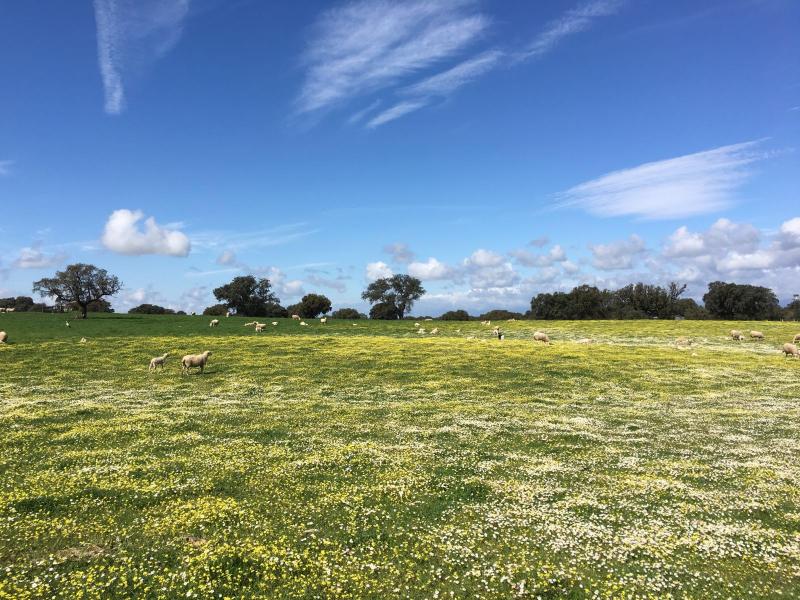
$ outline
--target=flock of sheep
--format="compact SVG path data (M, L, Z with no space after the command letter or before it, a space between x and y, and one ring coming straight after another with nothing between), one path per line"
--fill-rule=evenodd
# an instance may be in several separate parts
M796 358L800 358L800 351L796 343L800 342L800 332L794 336L792 343L783 343L782 351L786 357L792 356ZM742 331L734 329L730 331L731 338L735 341L744 341L745 337ZM751 339L763 341L765 337L762 331L752 330L749 333Z

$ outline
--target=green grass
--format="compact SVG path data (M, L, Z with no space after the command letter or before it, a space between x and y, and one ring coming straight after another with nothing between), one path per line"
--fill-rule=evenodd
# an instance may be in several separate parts
M502 322L507 340L499 342L479 323L434 322L440 334L419 336L411 322L334 321L302 327L287 319L257 335L239 318L222 319L219 328L209 329L207 317L93 315L66 328L63 315L0 314L9 342L0 349L0 598L159 597L379 598L634 597L798 597L800 591L800 363L777 352L800 328L792 323L648 322ZM179 356L208 349L214 352L204 375L180 376ZM734 343L725 336L730 328L763 330L766 341ZM164 352L172 354L163 373L147 373L148 359ZM546 331L554 342L549 347L531 341L535 329ZM677 336L692 338L691 347L676 346ZM586 336L595 344L574 343Z

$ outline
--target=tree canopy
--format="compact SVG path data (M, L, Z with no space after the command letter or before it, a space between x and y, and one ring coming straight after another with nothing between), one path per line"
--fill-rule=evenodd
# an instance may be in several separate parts
M128 311L129 314L176 314L174 310L157 305L152 304L148 303L145 303L130 309Z
M744 320L767 320L780 318L780 307L777 297L771 289L765 287L742 284L728 283L716 281L709 284L708 291L703 297L705 307L712 316L723 319Z
M370 284L362 294L362 298L374 305L370 312L370 318L393 319L402 319L420 297L426 293L420 280L409 275L398 274L391 277L378 279ZM379 314L383 316L373 316L373 312ZM385 305L378 309L378 305Z
M442 320L465 321L470 320L470 316L466 310L460 309L455 310L451 310L444 313L439 317Z
M363 319L367 316L361 313L357 309L351 308L340 308L335 311L331 314L331 318L336 319L346 319L350 320Z
M305 295L297 305L294 305L295 313L305 318L315 318L330 311L331 309L331 301L326 296L312 293Z
M272 316L276 313L285 310L279 305L280 301L272 291L270 281L265 278L257 279L251 275L235 277L230 283L214 289L213 293L217 300L225 304L226 308L231 309L241 316Z
M59 305L75 304L80 310L82 318L86 318L90 303L99 301L105 297L115 295L123 286L117 277L109 274L105 269L101 269L93 265L81 263L69 265L62 271L57 271L54 277L41 279L33 283L33 291L44 297L52 296Z

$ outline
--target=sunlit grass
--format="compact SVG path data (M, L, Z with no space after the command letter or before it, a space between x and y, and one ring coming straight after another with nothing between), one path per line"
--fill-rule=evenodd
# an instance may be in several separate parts
M800 330L797 324L757 323L765 341L735 343L727 338L730 322L502 322L506 340L500 343L479 323L436 323L438 336L416 334L413 323L336 322L304 328L284 319L260 335L233 317L211 330L205 317L107 317L69 323L55 315L4 315L0 321L11 342L0 350L0 597L395 597L670 597L720 598L797 596L800 589L800 361L781 358L778 348ZM180 376L179 356L213 350L205 375ZM165 372L147 373L150 357L170 352ZM531 341L537 328L551 335L550 346ZM675 345L678 335L692 339L689 347ZM585 336L596 341L588 345L574 343Z

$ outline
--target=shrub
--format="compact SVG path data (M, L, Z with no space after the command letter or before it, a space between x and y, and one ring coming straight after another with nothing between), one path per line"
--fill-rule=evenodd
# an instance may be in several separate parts
M353 308L342 308L335 311L331 314L331 318L336 319L344 319L349 320L364 319L368 317L366 315Z
M444 312L439 318L442 320L462 321L466 321L470 320L470 315L465 310L460 309Z
M227 305L223 304L216 304L205 308L202 314L209 316L224 316L228 311Z
M175 314L174 310L157 305L146 303L140 305L130 309L128 312L130 314Z

